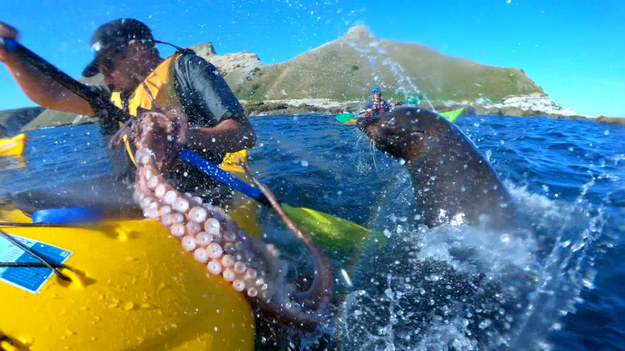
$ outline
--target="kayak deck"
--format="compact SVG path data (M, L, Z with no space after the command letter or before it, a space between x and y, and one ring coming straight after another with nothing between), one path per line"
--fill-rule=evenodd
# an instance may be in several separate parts
M47 267L0 267L0 309L4 312L0 335L8 338L12 345L0 338L0 349L56 350L66 349L149 350L155 349L190 350L253 349L255 340L255 319L247 299L221 278L207 274L206 266L196 261L159 222L142 218L141 210L132 199L132 188L109 175L93 179L45 189L35 189L12 195L0 207L0 230L14 238L33 245L34 250L57 253L52 262L65 264L72 269L60 268L59 272L71 279L66 282ZM32 224L31 213L43 209L70 207L105 210L106 218L94 224L72 225ZM260 235L260 225L257 219L258 204L235 193L228 202L227 211L250 235ZM0 261L40 262L0 235ZM247 182L239 162L244 154L228 157L229 172Z
M206 350L219 349L254 349L254 318L247 300L222 279L207 274L205 266L195 261L158 222L150 220L106 221L91 227L50 226L46 227L22 227L0 224L0 229L14 237L27 238L40 251L52 252L54 247L68 257L64 263L73 270L60 269L71 281L66 281L52 274L49 268L21 268L13 267L2 269L0 288L0 308L4 311L1 333L28 350L93 349L121 350L138 349ZM49 276L38 288L34 283L46 270ZM17 219L18 214L9 212L0 211L2 217ZM34 291L18 286L22 283Z

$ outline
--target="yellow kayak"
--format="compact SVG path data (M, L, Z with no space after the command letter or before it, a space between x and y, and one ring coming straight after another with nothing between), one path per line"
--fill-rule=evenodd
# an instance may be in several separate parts
M23 212L9 205L0 208L0 230L41 254L72 269L60 268L60 272L70 278L68 282L53 274L51 269L43 267L0 267L0 309L2 313L0 324L0 350L153 350L157 349L178 350L250 350L254 348L255 322L250 306L245 297L220 278L207 274L206 267L198 262L156 221L144 219L110 219L88 226L27 226L33 220ZM229 214L249 233L258 235L258 224L255 213L257 206L249 200L236 196L231 201ZM34 259L4 237L0 237L0 262L24 262L24 258ZM231 163L222 165L236 176L247 180L237 161L246 156L244 152L229 157Z
M0 156L4 156L21 155L25 148L28 137L27 134L22 133L10 138L0 138Z

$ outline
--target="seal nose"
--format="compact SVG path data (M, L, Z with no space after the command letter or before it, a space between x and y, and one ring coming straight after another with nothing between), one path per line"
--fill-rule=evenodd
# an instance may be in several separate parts
M361 118L358 118L356 122L356 126L363 131L367 131L366 130L370 125L379 120L379 117L365 117Z

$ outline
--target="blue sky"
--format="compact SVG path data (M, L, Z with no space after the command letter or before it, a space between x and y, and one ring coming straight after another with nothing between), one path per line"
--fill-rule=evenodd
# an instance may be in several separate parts
M141 20L151 27L156 38L183 46L212 41L218 54L248 50L257 54L266 63L280 63L343 35L354 25L365 24L379 38L419 43L450 56L466 58L482 64L520 68L550 95L552 100L582 115L625 115L625 26L622 22L625 14L625 0L567 0L434 0L430 1L274 0L238 1L230 0L148 1L116 2L54 0L1 0L0 5L0 20L16 27L21 31L21 43L74 77L78 76L91 57L89 42L92 33L101 24L116 18L131 17ZM34 105L23 94L3 66L0 70L0 110ZM172 51L163 47L162 53L166 55Z

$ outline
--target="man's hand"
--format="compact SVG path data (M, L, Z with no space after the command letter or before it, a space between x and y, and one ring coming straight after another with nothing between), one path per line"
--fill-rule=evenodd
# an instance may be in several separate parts
M0 22L0 37L5 37L17 39L19 35L19 33L16 28L13 27L3 22ZM4 47L0 46L0 62L4 62L8 59L9 55L11 55Z

